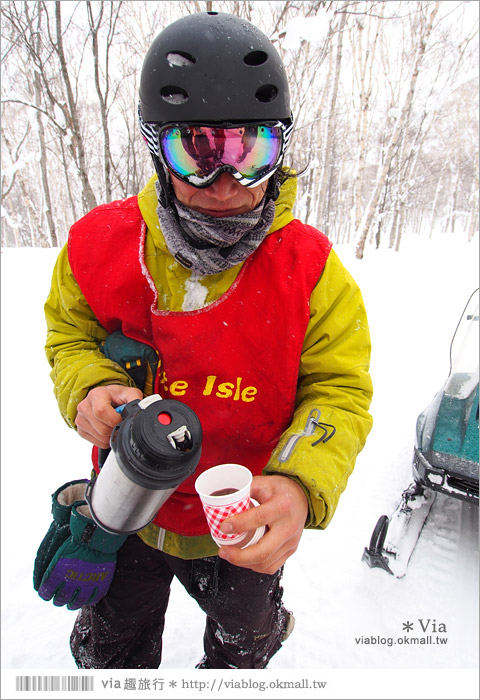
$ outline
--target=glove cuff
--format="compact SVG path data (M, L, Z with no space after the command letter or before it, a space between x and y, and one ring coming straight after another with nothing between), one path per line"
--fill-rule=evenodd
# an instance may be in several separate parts
M55 521L60 525L67 525L70 519L72 504L77 501L83 500L88 479L82 479L67 482L57 489L52 495L52 515Z
M70 520L70 530L74 539L91 548L104 553L116 553L128 537L126 535L108 533L96 524L91 517L90 510L85 500L72 505Z

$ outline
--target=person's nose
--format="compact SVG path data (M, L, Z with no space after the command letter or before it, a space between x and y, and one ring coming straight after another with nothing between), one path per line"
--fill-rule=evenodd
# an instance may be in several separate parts
M242 187L231 174L224 172L206 189L206 193L213 198L219 201L228 201L238 193L238 188Z

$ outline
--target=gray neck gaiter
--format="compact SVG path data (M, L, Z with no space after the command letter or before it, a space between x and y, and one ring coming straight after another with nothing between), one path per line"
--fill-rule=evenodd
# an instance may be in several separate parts
M244 261L256 250L267 234L273 222L275 211L275 203L270 199L266 202L264 197L258 206L252 211L233 216L220 218L202 214L183 205L175 198L174 203L178 215L178 219L170 206L166 209L159 205L157 211L162 231L169 251L179 263L196 274L210 275L229 269Z

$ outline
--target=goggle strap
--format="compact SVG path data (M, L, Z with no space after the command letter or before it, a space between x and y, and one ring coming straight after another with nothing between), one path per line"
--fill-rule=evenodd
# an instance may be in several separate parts
M148 123L144 121L139 106L138 110L140 129L142 135L151 153L159 157L160 153L158 127L157 125Z
M172 188L165 170L158 156L151 153L160 186L160 193L158 197L159 204L165 209L169 206L173 195Z

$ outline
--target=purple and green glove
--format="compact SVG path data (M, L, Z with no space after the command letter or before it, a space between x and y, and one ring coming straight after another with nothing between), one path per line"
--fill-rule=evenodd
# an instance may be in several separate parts
M34 588L44 600L53 600L54 605L61 606L66 605L68 609L75 610L85 605L93 605L106 595L113 579L116 565L117 552L128 536L108 533L94 523L87 504L83 497L87 480L66 483L52 495L52 511L54 520L38 550L34 568Z
M83 501L85 497L85 491L88 480L83 479L68 482L62 486L58 488L52 496L52 512L53 520L37 552L34 567L33 581L35 590L39 589L41 581L47 568L56 552L70 535L70 528L69 524L71 512L72 504L77 501Z

